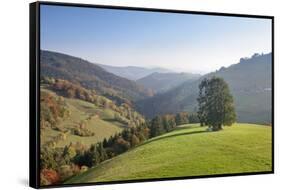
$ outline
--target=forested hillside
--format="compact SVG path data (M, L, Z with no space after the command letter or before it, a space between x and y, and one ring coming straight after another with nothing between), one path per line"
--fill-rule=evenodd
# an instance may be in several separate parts
M133 81L120 77L106 71L98 65L94 64L80 58L75 57L64 54L48 51L41 51L41 76L52 77L54 78L65 79L72 82L77 83L84 87L89 89L93 89L97 92L103 95L110 96L125 98L131 100L135 100L147 97L153 95L148 91L143 86L139 85Z
M239 122L264 123L271 123L271 98L272 94L271 90L271 72L272 66L271 53L259 55L257 53L250 58L242 58L239 63L226 68L221 68L220 70L210 73L191 83L189 81L165 93L137 102L138 108L140 112L149 117L152 117L158 114L173 113L181 111L196 112L197 103L196 99L199 91L198 86L202 79L214 76L222 77L228 84L233 95Z

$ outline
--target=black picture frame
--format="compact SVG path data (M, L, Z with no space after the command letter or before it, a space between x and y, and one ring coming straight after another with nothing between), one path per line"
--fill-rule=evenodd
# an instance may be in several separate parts
M42 188L65 187L82 186L95 185L116 184L127 183L146 182L159 181L176 180L200 178L220 177L265 174L274 174L274 16L273 16L242 14L227 13L194 11L184 10L159 9L155 8L131 7L119 6L99 5L55 2L40 1L29 4L29 33L30 45L29 50L30 66L29 91L29 121L30 125L29 132L29 185L34 188ZM51 5L73 7L84 7L93 8L114 9L122 10L145 11L153 12L174 13L184 13L189 14L210 15L223 16L238 17L255 18L270 19L271 23L272 39L271 37L272 51L272 123L272 170L263 172L255 172L227 174L209 175L193 176L150 179L130 180L126 180L107 182L82 183L42 186L40 186L40 5Z

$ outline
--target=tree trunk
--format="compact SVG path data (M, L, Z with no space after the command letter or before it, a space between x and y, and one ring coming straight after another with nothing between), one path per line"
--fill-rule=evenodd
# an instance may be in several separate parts
M223 125L220 124L212 126L212 130L215 131L217 131L222 130L222 126Z
M222 130L222 124L219 124L218 126L218 130Z

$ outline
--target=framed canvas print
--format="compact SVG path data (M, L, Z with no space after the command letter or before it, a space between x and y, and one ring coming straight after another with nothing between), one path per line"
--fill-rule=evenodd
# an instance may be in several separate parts
M30 186L36 188L153 181L273 173L274 169L274 79L274 20L273 16L250 15L127 7L45 2L30 3Z

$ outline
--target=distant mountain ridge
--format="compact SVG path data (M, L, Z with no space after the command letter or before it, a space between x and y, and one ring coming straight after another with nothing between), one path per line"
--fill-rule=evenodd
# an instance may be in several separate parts
M162 93L167 91L183 83L188 81L191 82L198 79L201 75L200 74L184 73L160 73L156 72L137 80L136 82L143 85L144 87L149 88L153 90L157 93Z
M69 80L70 82L77 83L88 89L93 89L102 94L107 94L111 96L119 96L131 100L135 100L139 99L144 98L150 95L150 92L148 91L142 86L134 82L124 78L120 77L109 72L97 65L83 59L60 53L42 50L40 59L41 69L41 76L44 76Z
M156 72L160 73L164 73L171 72L170 70L162 68L148 68L133 66L123 66L125 67L119 66L111 66L109 65L97 64L101 67L107 71L116 75L122 77L132 80L137 80L144 77Z
M203 76L199 79L191 83L190 82L186 82L175 88L165 93L137 102L137 106L140 112L144 114L148 117L152 117L158 114L173 113L181 111L187 111L192 112L196 111L197 103L196 99L198 95L198 86L202 79L214 76L222 77L229 85L232 94L233 94L239 122L260 123L271 123L271 106L272 102L271 98L272 94L271 92L272 66L271 53L267 54L255 55L250 58L242 58L238 64L234 64L226 68L222 68L218 71L207 74Z

